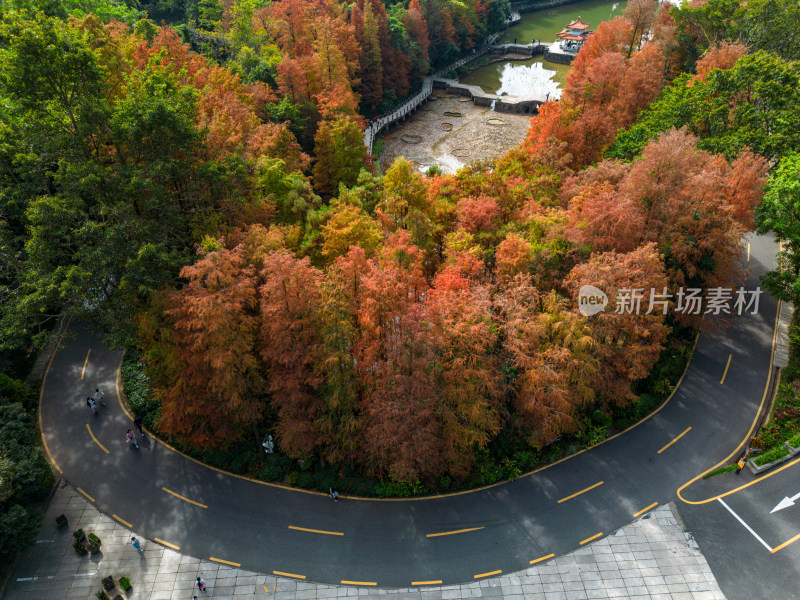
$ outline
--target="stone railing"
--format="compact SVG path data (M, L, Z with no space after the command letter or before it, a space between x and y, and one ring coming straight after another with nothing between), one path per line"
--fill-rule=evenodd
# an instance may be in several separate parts
M433 78L439 78L444 74L454 70L486 54L500 35L499 31L489 36L480 47L474 49L468 54L442 69L424 78L421 91L412 97L400 106L388 113L370 121L364 132L364 143L369 154L373 153L375 140L381 131L396 121L404 119L431 96L433 89Z

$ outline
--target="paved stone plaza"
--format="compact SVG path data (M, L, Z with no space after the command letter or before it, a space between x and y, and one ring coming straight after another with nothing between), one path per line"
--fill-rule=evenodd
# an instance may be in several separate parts
M124 598L135 600L191 600L195 593L202 598L222 600L307 600L355 596L366 598L390 596L400 600L430 600L490 597L511 600L580 600L618 598L641 600L724 600L724 596L692 536L683 531L670 506L662 506L618 531L570 554L539 564L524 571L462 585L401 589L384 589L322 585L250 572L183 555L148 540L143 543L144 554L140 556L130 544L131 530L98 510L70 486L61 482L48 509L37 544L22 555L2 595L2 600L38 600L95 599L103 577L111 574L117 582L120 576L128 576L134 587ZM102 552L94 557L80 556L73 551L71 532L78 528L97 533L102 540ZM57 531L54 520L62 512L69 518L69 526ZM192 585L199 574L207 583L206 593L197 591Z

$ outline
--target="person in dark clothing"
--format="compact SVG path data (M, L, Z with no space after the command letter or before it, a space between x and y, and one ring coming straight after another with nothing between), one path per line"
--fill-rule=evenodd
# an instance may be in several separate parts
M141 435L144 440L145 436L143 429L143 421L141 416L139 415L135 415L133 423L136 428L137 428Z

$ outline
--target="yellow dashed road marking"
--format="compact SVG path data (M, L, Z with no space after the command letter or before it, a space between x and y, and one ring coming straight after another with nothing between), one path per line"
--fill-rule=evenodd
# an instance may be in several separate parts
M603 484L605 482L601 481L597 483L582 490L564 498L558 500L558 503L562 503L569 500L574 498L595 488Z
M112 518L113 518L122 524L130 528L132 528L132 524L124 520L115 514L112 514Z
M490 572L474 575L475 580L476 579L486 577L494 575L501 574L503 570L498 570Z
M180 547L176 545L167 542L159 538L153 538L155 542L170 548L177 551L180 550Z
M303 575L295 574L286 572L278 571L273 570L273 574L275 575L293 578L305 580L307 576Z
M580 542L580 545L583 545L600 537L602 537L603 534L604 533L600 532Z
M687 433L691 430L692 427L690 426L675 438L671 441L668 443L658 451L658 454L660 454L670 447L670 446L676 442Z
M729 355L723 375L720 381L720 384L723 384L725 379L731 362L732 356L732 354L729 354Z
M194 505L198 506L202 508L208 508L208 506L198 502L194 501L179 494L164 487L160 488L166 492L176 497Z
M481 527L477 527L464 529L445 532L440 533L426 534L426 537L436 537L452 535L484 529L482 525Z
M87 493L80 488L76 488L78 492L82 494L84 496L91 502L95 502L95 499Z
M238 563L225 560L213 557L209 557L209 560L215 562L224 564L236 567L241 567L241 563Z
M85 371L88 363L90 352L91 354L91 347L87 352L87 353L83 366L80 379L82 380L84 379Z
M549 554L530 561L530 564L535 564L548 559L554 557L554 554Z
M637 517L655 507L658 505L658 502L653 502L653 503L641 510L633 514L634 517Z
M343 532L339 532L320 530L312 529L289 525L287 529L293 530L320 534L338 536L343 536L344 534Z

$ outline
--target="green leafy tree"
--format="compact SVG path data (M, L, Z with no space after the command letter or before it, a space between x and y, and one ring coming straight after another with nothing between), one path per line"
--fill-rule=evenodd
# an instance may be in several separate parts
M315 138L315 150L316 160L313 168L315 188L325 197L330 198L338 192L339 183L351 188L357 181L360 171L366 160L366 150L363 144L363 135L360 128L352 117L344 116L337 116L332 119L326 119L321 122Z
M776 297L785 301L797 302L800 298L800 154L794 153L783 158L777 170L768 181L763 202L758 211L759 232L763 233L774 231L777 239L783 242L780 258L780 268L769 272L763 278L764 286Z
M800 143L800 63L785 61L773 54L759 52L741 57L732 68L724 70L711 70L703 81L695 80L688 74L678 77L649 108L642 112L634 126L619 134L615 143L606 153L606 157L630 159L637 155L647 143L668 129L687 126L690 132L700 138L699 147L732 158L746 147L768 158L777 158L798 148Z

